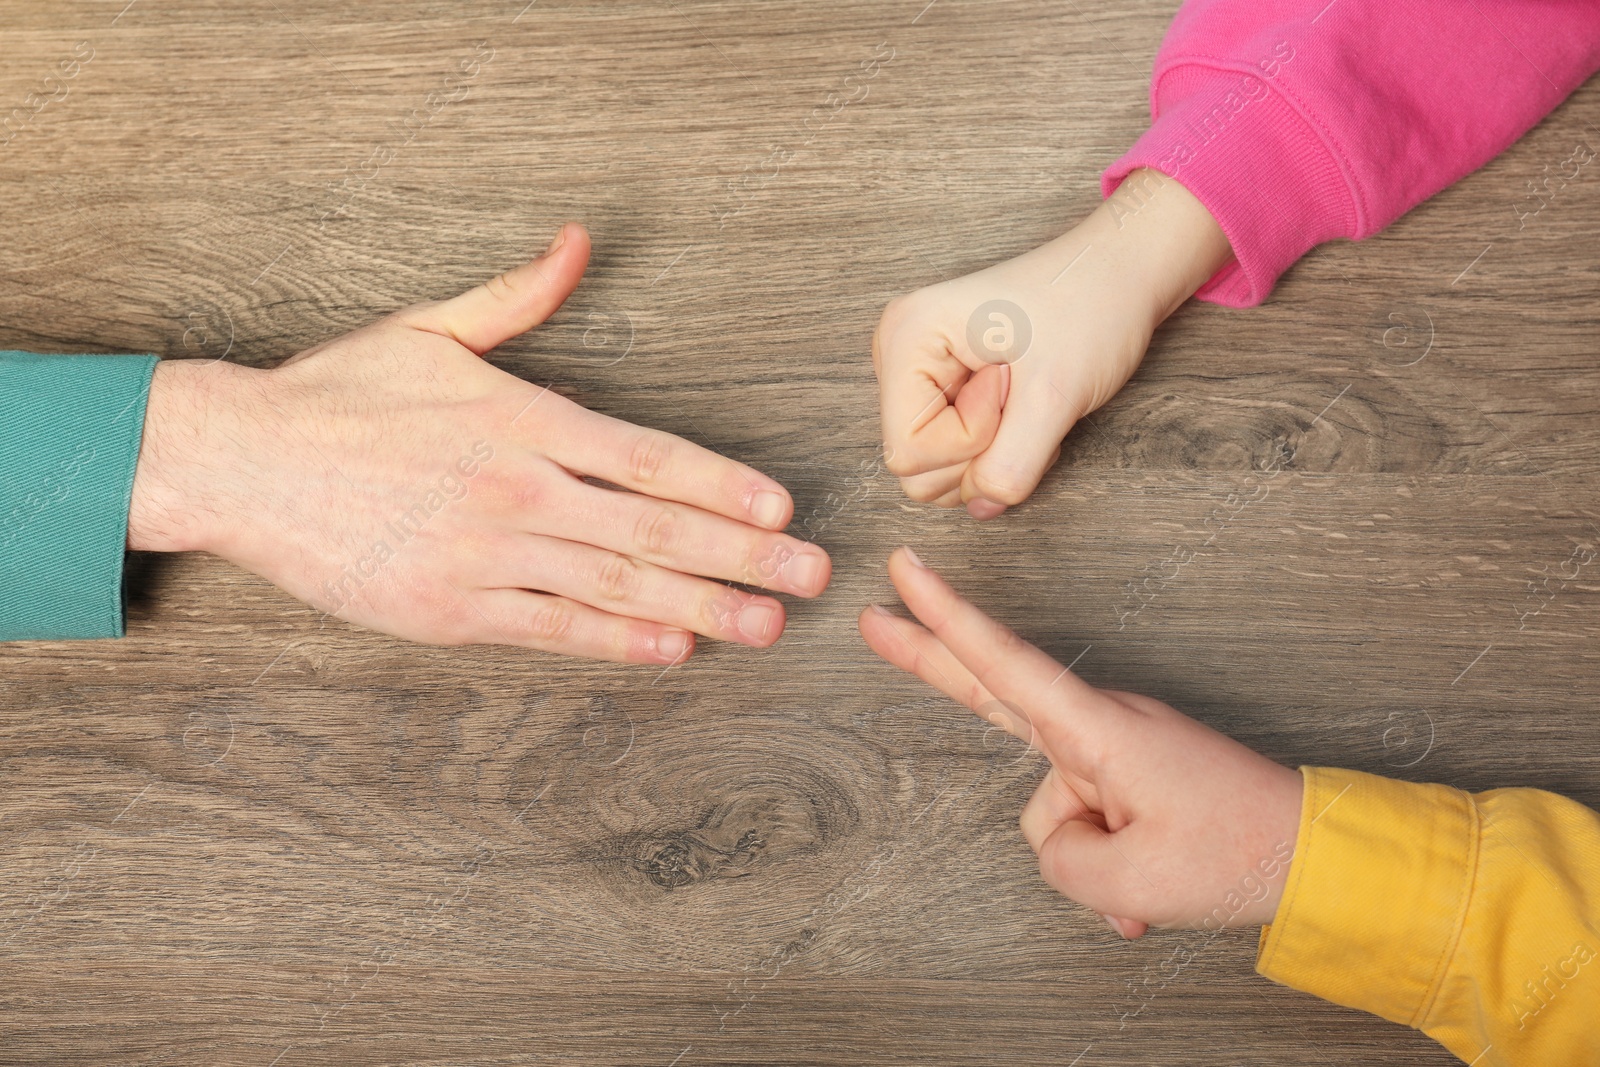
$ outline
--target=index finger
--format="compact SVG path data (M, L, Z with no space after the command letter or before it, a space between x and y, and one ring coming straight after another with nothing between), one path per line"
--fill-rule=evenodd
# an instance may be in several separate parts
M985 366L974 373L935 339L911 343L907 351L897 345L891 352L875 333L873 343L880 379L880 398L885 440L890 452L885 463L896 476L905 477L964 463L988 449L999 428L1010 369L1003 365Z
M903 601L982 686L1003 701L1042 712L1061 707L1082 708L1099 693L1039 649L983 613L959 595L908 548L900 548L890 557L889 574ZM1080 716L1059 717L1046 713L1035 715L1037 729L1048 735L1057 718L1075 722Z
M999 700L929 631L915 622L896 617L880 606L871 604L858 618L858 628L871 649L887 662L918 677L987 721L1022 740L1031 748L1041 748L1042 733L1035 728L1032 716L1018 704Z
M688 504L713 513L770 530L784 530L793 516L793 500L781 484L753 469L670 433L641 427L574 405L565 413L570 421L560 432L540 441L543 450L552 460L574 473L591 476L642 494Z

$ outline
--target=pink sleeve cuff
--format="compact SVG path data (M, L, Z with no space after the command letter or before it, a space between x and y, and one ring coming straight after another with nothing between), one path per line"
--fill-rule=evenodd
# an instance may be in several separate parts
M1131 171L1144 166L1177 180L1203 203L1220 224L1237 257L1196 292L1199 298L1232 308L1261 304L1285 269L1317 244L1339 236L1354 237L1365 232L1362 207L1352 194L1353 186L1327 136L1272 80L1249 68L1233 69L1187 63L1164 70L1152 90L1153 125L1102 177L1102 193L1108 197Z

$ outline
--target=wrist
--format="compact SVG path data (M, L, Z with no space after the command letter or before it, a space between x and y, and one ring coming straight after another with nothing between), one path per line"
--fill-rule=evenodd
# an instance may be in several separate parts
M236 509L224 504L222 489L237 482L236 475L246 420L240 417L246 407L241 398L265 372L227 363L204 360L162 360L153 373L131 499L128 526L128 548L140 551L215 551L226 542Z
M1158 322L1169 316L1234 257L1232 249L1219 223L1205 206L1180 182L1152 169L1141 168L1132 172L1093 214L1107 239L1126 251L1127 263L1146 284Z
M1131 172L1115 192L1073 229L1038 251L1046 254L1042 265L1055 279L1070 265L1073 271L1088 269L1120 299L1128 300L1152 331L1233 258L1232 248L1215 217L1181 183L1154 170L1143 168Z

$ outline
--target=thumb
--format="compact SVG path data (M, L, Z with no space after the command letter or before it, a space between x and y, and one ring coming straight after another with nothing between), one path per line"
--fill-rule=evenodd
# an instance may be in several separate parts
M1050 834L1038 851L1040 870L1046 882L1060 893L1104 916L1118 933L1130 940L1145 933L1144 922L1126 918L1128 912L1140 912L1149 887L1148 881L1117 844L1112 833L1083 817L1066 820Z
M454 298L403 312L402 319L409 326L448 336L479 356L540 324L553 314L576 288L586 270L591 248L588 234L580 224L568 223L562 227L547 250L538 258L514 268Z
M989 510L992 514L1027 500L1058 457L1061 441L1084 412L1049 380L1029 382L1030 388L1012 388L993 443L969 464L960 490L964 502L985 501L1001 507Z
M971 439L981 447L985 447L993 441L999 428L1009 390L1010 368L1007 364L985 366L973 374L961 386L952 405Z

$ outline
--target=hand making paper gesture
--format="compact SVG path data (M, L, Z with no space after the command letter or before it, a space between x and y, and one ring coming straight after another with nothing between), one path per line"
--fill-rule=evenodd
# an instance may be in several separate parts
M427 643L500 643L623 662L676 663L692 653L695 633L752 646L770 646L782 634L786 614L779 601L723 585L729 580L805 597L820 594L832 570L824 551L781 533L794 511L789 494L773 479L682 439L601 415L491 366L481 356L547 319L579 284L589 258L589 238L581 226L567 225L543 256L453 299L411 307L301 353L272 371L201 361L162 361L155 369L128 517L128 546L153 551L206 550L245 566L317 608L369 627Z
M1300 821L1302 776L1149 697L1096 689L963 599L908 549L900 549L890 558L890 577L920 625L871 606L860 616L860 630L873 651L1044 752L1051 767L1021 814L1020 826L1050 886L1099 913L1125 938L1141 937L1150 926L1191 928L1270 923L1278 906Z

